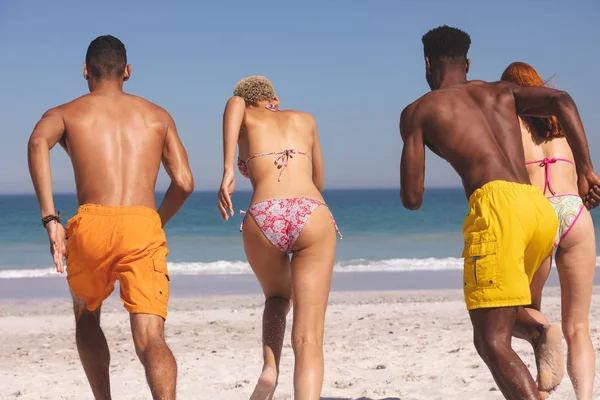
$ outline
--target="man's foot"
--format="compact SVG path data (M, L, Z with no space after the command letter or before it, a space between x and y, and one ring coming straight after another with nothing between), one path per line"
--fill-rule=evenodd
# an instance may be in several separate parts
M565 367L562 349L562 333L560 328L556 326L550 325L544 329L539 338L534 344L534 351L536 360L538 375L537 381L540 392L551 392L560 384L565 372Z
M277 384L277 378L278 380L277 371L272 367L265 367L260 377L250 398L250 400L271 400L275 391Z
M549 393L544 391L540 391L539 394L539 396L540 400L544 400L548 398L549 398L550 394Z

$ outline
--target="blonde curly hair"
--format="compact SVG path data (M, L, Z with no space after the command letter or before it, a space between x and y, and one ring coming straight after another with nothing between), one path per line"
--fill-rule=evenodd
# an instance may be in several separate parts
M245 100L246 104L255 105L258 101L269 100L273 100L276 95L272 84L270 80L263 76L250 76L240 80L235 87L233 95L241 97Z

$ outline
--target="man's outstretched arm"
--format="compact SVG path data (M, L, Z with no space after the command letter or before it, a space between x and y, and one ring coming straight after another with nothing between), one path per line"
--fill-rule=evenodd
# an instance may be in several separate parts
M174 121L168 114L168 127L163 152L162 160L166 171L171 179L171 183L165 194L163 200L158 209L158 213L161 219L163 227L178 211L192 192L194 188L194 182L192 173L190 168L186 151L178 135Z
M585 131L577 108L571 96L566 92L544 87L523 87L518 85L506 83L511 86L518 115L545 117L555 116L560 124L574 156L576 168L579 180L580 195L584 196L588 207L596 207L600 201L599 190L600 178L594 173Z
M566 92L544 87L523 87L515 84L512 88L518 115L545 117L556 116L565 133L565 136L573 152L578 173L585 173L593 169L589 153L589 149L583 125L577 108L571 96Z
M401 179L400 184L400 195L403 206L411 210L416 210L421 207L424 189L425 147L421 128L414 122L414 115L409 106L402 113L400 121L400 131L401 137L404 143L401 159L400 170Z

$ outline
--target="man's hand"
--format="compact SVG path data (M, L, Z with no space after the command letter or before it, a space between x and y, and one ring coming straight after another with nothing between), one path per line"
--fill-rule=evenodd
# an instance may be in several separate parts
M50 221L46 227L50 244L50 252L53 258L53 261L56 267L56 271L59 273L64 273L64 262L63 260L66 254L65 241L65 229L59 222L55 221Z
M578 188L580 196L583 200L586 207L590 210L597 207L600 203L600 177L597 176L593 170L589 172L581 175L580 175L578 179Z
M235 189L235 174L231 171L225 171L221 185L218 196L219 204L218 206L223 220L227 221L229 218L229 213L234 217L234 212L231 199Z

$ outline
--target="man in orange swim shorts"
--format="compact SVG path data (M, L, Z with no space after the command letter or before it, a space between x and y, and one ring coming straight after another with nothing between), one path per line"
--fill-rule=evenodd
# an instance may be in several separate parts
M52 255L58 272L64 272L63 257L66 257L67 279L72 293L76 323L76 344L95 399L110 399L109 349L100 324L101 303L112 293L116 279L120 284L120 296L130 315L132 331L136 352L144 367L153 398L162 400L175 399L177 367L176 362L164 339L164 323L169 295L169 281L166 259L168 252L163 227L182 205L193 189L193 180L185 150L178 136L174 122L167 111L141 98L124 93L122 89L131 72L123 43L113 36L100 36L89 44L83 71L90 93L46 112L36 126L29 141L28 154L30 172L41 209L42 223L48 232ZM55 210L53 199L49 152L59 142L71 158L75 177L79 207L77 214L69 220L65 231ZM157 212L154 191L161 160L171 179L171 184Z

